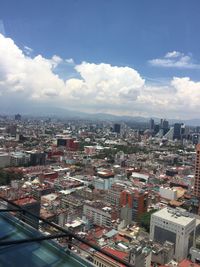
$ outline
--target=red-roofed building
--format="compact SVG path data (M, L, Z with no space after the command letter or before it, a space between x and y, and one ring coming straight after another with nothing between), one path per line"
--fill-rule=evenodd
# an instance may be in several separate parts
M24 197L26 198L21 198L13 201L13 203L14 203L21 207L25 210L26 210L37 216L41 215L40 214L40 202L36 200L32 197ZM16 215L18 216L25 222L35 228L38 229L39 225L39 220L30 215L26 213L24 213L24 214L20 212L20 213ZM11 205L10 206L9 208L16 208Z
M178 266L179 267L200 267L200 264L194 263L187 259L185 259L179 263Z
M125 265L120 263L105 255L101 253L97 252L95 252L93 256L93 262L96 266L109 267L125 267ZM125 260L129 259L128 258L128 253L115 250L111 248L107 247L103 249L105 251L120 259Z

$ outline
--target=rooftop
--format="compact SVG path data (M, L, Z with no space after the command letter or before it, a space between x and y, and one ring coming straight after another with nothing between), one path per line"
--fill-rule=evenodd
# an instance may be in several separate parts
M14 203L20 206L21 206L25 205L30 204L38 202L33 198L31 197L26 197L24 198L18 199L14 201Z
M152 216L155 217L161 218L167 220L171 222L185 226L186 226L192 222L193 221L195 221L195 218L189 213L181 209L173 209L166 207L154 213Z

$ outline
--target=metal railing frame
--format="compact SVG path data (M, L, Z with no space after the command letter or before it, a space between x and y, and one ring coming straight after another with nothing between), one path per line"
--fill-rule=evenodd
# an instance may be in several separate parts
M21 243L37 242L63 237L67 237L68 239L68 249L71 250L72 246L72 242L73 238L86 245L114 260L121 264L122 264L128 267L133 267L135 266L126 261L121 259L110 253L104 250L98 246L92 243L87 240L82 238L76 234L71 231L64 228L39 216L36 215L22 207L21 207L13 202L3 197L0 197L0 201L2 200L16 208L17 209L0 209L0 212L21 212L27 214L28 214L41 221L58 230L62 232L62 234L51 235L38 237L36 238L31 238L18 240L6 241L0 242L0 246L12 245L23 244Z

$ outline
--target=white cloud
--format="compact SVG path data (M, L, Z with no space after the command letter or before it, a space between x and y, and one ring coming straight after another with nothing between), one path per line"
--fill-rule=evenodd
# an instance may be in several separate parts
M4 25L3 20L0 20L0 34L6 35L5 34L5 29Z
M121 97L125 96L134 92L138 92L140 88L144 85L144 81L136 70L128 67L121 67L113 66L104 63L98 64L83 62L83 63L75 67L76 71L81 75L81 79L69 79L66 83L67 91L73 96L81 98L85 97L89 101L105 101L110 103L122 101Z
M72 59L74 58L70 58L65 60L68 64L75 64L74 60Z
M174 58L183 56L184 54L177 51L171 51L173 52L168 52L165 56L165 58Z
M30 56L33 51L33 49L27 46L24 46L24 53L29 56L29 54Z
M183 53L176 51L171 51L173 52L168 52L164 57L160 58L149 60L150 65L158 67L173 68L194 69L198 69L200 68L200 64L195 63L192 58L192 57Z
M51 71L60 61L60 57L54 56L50 59L46 59L40 55L33 58L26 56L15 44L12 39L6 38L2 35L0 35L0 91L5 95L8 91L17 92L23 92L23 96L30 98L34 97L39 99L48 95L48 89L53 88L59 94L60 90L64 89L64 82L56 75Z
M41 55L33 57L26 55L10 38L6 38L0 34L0 106L5 104L9 107L10 103L21 105L31 106L32 103L40 102L51 109L52 106L66 108L71 108L84 111L101 112L108 112L118 114L141 115L152 116L152 115L168 117L184 116L187 117L195 117L200 116L199 104L200 102L200 82L193 81L188 77L179 78L175 77L164 86L153 85L145 81L143 77L135 69L128 67L121 67L103 63L98 64L85 62L74 66L76 77L65 80L62 79L54 72L56 67L66 61L61 58L57 55L52 56L49 60ZM178 60L182 59L182 62L188 62L187 56L174 51L165 55L164 60Z

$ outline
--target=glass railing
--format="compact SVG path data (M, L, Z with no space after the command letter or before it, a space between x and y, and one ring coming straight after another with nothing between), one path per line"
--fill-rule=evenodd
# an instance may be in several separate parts
M41 218L11 202L3 198L0 198L0 267L10 266L15 267L32 266L41 267L51 266L55 267L90 266L96 266L93 260L95 252L107 258L110 258L111 262L117 262L116 266L121 266L134 267L131 264L107 252L85 239L70 231L65 229L54 223ZM47 235L33 228L33 224L37 219L40 225L41 223L43 228L46 226L51 229L51 233ZM80 248L80 243L85 245L86 249Z

